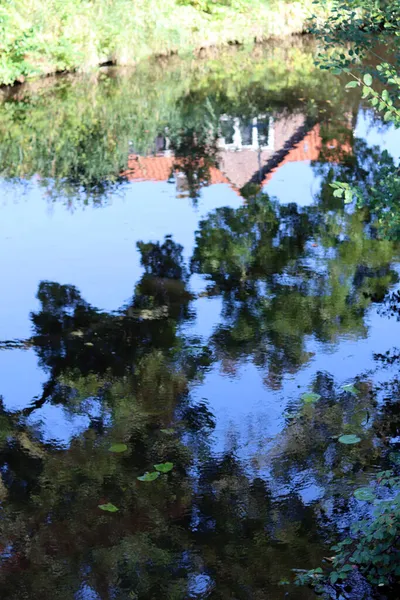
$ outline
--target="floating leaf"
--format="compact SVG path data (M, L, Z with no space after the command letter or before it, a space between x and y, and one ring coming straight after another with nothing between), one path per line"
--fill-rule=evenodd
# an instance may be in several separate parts
M301 397L304 403L309 404L317 402L321 397L319 394L313 393L304 393Z
M117 512L119 509L114 504L110 503L105 503L107 504L98 505L98 509L99 507L101 510L113 513Z
M115 453L120 453L125 452L128 448L128 446L126 444L122 443L115 443L110 446L109 451Z
M143 475L136 478L140 481L149 482L153 481L159 477L160 476L160 472L156 471L154 472L147 472Z
M349 445L351 444L355 444L361 441L361 438L360 438L354 434L347 434L349 435L344 435L340 436L338 441L343 444Z
M371 502L375 500L375 495L371 489L367 487L363 487L365 488L360 488L356 490L355 489L354 495L357 500Z
M350 384L347 384L342 386L342 389L346 392L356 395L358 394L358 390L357 389L354 385Z
M165 462L167 463L163 463L154 465L155 469L159 472L163 473L167 473L172 470L174 465L170 462Z

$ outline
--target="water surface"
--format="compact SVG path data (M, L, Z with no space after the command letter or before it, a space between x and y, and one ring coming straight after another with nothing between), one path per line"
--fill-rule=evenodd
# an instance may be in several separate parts
M380 238L371 214L344 205L329 185L334 178L369 185L381 159L399 159L400 135L364 107L356 91L346 92L340 79L313 67L314 42L298 40L279 46L228 50L198 59L176 59L139 66L135 71L108 69L90 77L67 77L10 90L0 108L0 269L2 284L0 299L1 466L0 595L5 598L92 599L164 598L313 599L313 591L293 586L293 569L318 567L330 546L364 508L351 494L385 465L388 453L400 444L395 348L400 334L398 318L399 245ZM362 441L353 447L337 442L342 433L356 433ZM150 482L137 479L161 466L161 473ZM309 403L310 391L320 399Z

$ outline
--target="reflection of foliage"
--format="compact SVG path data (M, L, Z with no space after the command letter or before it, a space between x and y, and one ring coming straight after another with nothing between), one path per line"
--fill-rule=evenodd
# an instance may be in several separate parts
M187 546L188 509L190 505L189 450L181 441L182 432L192 431L194 435L213 426L213 420L203 402L197 409L188 400L188 384L200 377L209 360L207 351L200 347L193 353L191 339L181 340L177 334L177 322L190 316L186 308L190 300L183 277L182 248L168 238L163 244L139 244L146 272L136 288L132 304L117 313L102 313L86 303L75 288L47 282L41 284L38 295L42 309L32 316L35 331L31 341L50 377L41 399L20 415L2 412L2 436L1 450L3 478L0 493L8 496L2 518L1 549L8 548L1 562L0 589L10 598L70 598L86 586L102 598L110 597L117 585L121 597L183 597L187 586L186 570L182 567ZM24 419L47 401L60 404L70 411L90 415L90 425L82 434L74 437L67 450L41 441L41 435ZM157 464L160 469L171 461L174 467L153 482L140 482L136 479ZM117 507L112 514L98 506ZM114 447L123 448L122 452L109 452ZM166 307L162 315L156 310L161 306Z
M284 431L276 439L275 449L254 457L251 466L230 451L214 456L207 436L216 421L206 402L191 402L190 388L200 380L213 359L209 347L187 334L182 326L192 318L188 276L182 257L182 248L169 237L162 243L138 243L144 272L128 305L113 313L101 312L86 302L76 288L43 281L37 294L42 308L32 315L34 334L30 341L48 375L42 398L21 414L1 410L0 454L2 463L0 492L2 508L0 591L8 598L79 598L84 592L102 598L166 598L207 597L224 600L234 594L238 599L279 597L283 589L277 586L301 557L303 569L318 564L326 539L334 541L351 505L351 489L366 484L369 469L389 447L398 418L395 408L377 409L376 394L368 380L338 391L331 377L320 373L312 385L315 401L290 409ZM339 314L343 331L362 330L362 319L372 294L381 296L394 277L389 267L393 249L389 243L363 237L363 222L356 216L319 217L312 208L301 212L294 207L280 207L254 189L248 191L248 204L236 210L215 211L201 225L192 268L208 274L213 284L209 292L222 295L235 344L218 345L217 334L210 343L222 357L244 351L257 359L264 355L281 376L289 366L297 367L305 330L328 342L335 334L331 315ZM43 440L39 424L35 425L35 410L46 402L57 403L70 413L89 416L89 423L82 433L73 436L67 448ZM321 490L321 500L307 503L299 492L307 480ZM161 464L172 463L174 468L152 480L137 480ZM337 442L338 435L356 433L362 441L350 448ZM247 338L235 338L243 313ZM314 239L324 251L319 263L315 248L308 242ZM252 474L257 465L262 473L267 459L269 476ZM307 588L294 595L300 600L309 598ZM296 326L299 310L306 325ZM112 512L98 508L111 505L119 510ZM344 228L348 239L339 244Z
M61 197L103 200L105 192L122 181L119 174L126 169L129 152L143 154L155 151L154 140L168 131L176 152L183 159L191 193L195 198L202 181L207 182L208 167L215 162L212 155L213 146L204 135L222 113L251 115L267 111L308 109L299 98L313 96L313 110L325 105L325 94L335 101L333 110L342 109L343 95L334 77L316 71L312 61L313 45L300 43L276 48L227 50L214 58L198 60L194 64L186 60L176 59L167 64L160 62L138 66L134 72L118 72L100 73L95 77L64 78L18 89L4 95L4 101L0 106L0 175L10 179L37 177L53 199ZM197 139L195 152L190 150Z
M268 366L267 383L278 387L284 373L294 371L309 359L305 346L305 336L312 335L324 342L336 341L341 334L364 333L363 315L371 300L382 301L389 285L397 279L390 265L394 250L389 242L377 240L365 234L362 214L320 215L314 207L300 211L295 206L279 207L262 194L256 194L246 205L236 210L228 208L218 209L200 224L192 265L195 271L206 275L214 283L209 289L210 294L221 295L224 301L223 323L218 326L213 336L213 342L222 358L227 357L236 360L250 355L259 367ZM314 244L306 243L311 238Z
M210 135L186 128L183 132L174 136L171 146L174 152L176 161L174 166L179 172L178 178L183 176L184 180L179 187L181 192L187 187L189 197L195 201L199 198L201 188L210 184L211 179L210 168L216 167L217 161L216 157L217 153L216 139L210 139Z
M297 576L297 584L310 584L326 598L349 597L397 598L399 585L400 493L398 438L400 432L399 393L399 381L396 374L391 380L372 386L359 381L356 386L345 386L345 393L337 398L331 381L330 389L321 390L319 381L315 381L315 388L328 397L299 414L289 417L287 434L282 436L280 447L293 469L292 475L297 477L311 468L317 483L335 494L336 487L340 485L340 494L336 494L337 501L343 503L344 497L352 501L345 507L340 508L346 522L347 538L341 531L340 542L331 548L332 557L321 567L309 571L301 570ZM336 441L339 430L357 433L357 443L344 451ZM387 355L374 355L382 368L399 363L399 354L387 352ZM287 463L282 461L281 455L277 461L280 477L291 479ZM304 458L298 465L299 446L305 449L299 453ZM386 469L376 474L376 464ZM388 297L393 304L397 295L393 294ZM293 465L290 452L297 458Z
M324 43L323 68L330 69L337 74L343 72L351 76L346 88L362 88L362 97L370 103L374 110L382 115L384 121L392 122L395 127L400 127L400 114L399 101L400 81L399 74L400 60L395 40L400 34L400 11L398 2L388 2L384 0L355 0L350 3L344 3L340 0L334 0L331 4L334 17L321 28L316 28L316 32ZM343 198L349 203L356 199L358 206L367 206L376 220L378 232L384 237L395 240L399 238L400 230L400 182L399 169L387 152L383 152L380 156L368 178L369 186L361 178L351 182L340 180L331 184L336 197Z

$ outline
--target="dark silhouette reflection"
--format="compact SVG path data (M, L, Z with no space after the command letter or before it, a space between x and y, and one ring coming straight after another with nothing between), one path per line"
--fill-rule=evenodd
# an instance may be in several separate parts
M135 293L129 305L114 313L101 312L84 301L75 287L49 282L42 282L39 287L38 298L41 304L41 311L31 315L35 333L31 341L34 345L42 365L50 374L49 382L44 386L43 395L25 413L37 408L49 399L54 403L64 403L68 388L59 378L67 370L72 372L77 371L83 376L93 373L100 375L121 376L134 368L137 361L149 353L168 352L172 355L177 339L177 327L180 322L192 318L189 306L191 295L187 289L187 276L182 259L182 248L167 237L163 244L138 243L145 272L135 289ZM185 361L190 364L190 357Z
M367 230L363 213L352 213L342 210L335 213L321 211L321 205L300 209L296 205L280 206L253 186L242 191L247 196L247 203L238 209L224 208L218 209L201 222L192 262L193 271L204 274L210 282L209 293L223 298L223 319L213 335L211 342L220 359L228 358L231 365L251 356L256 365L265 370L265 382L273 387L279 387L285 373L294 372L310 358L305 345L306 337L311 335L324 343L334 343L343 335L361 336L365 333L364 314L371 301L382 301L390 285L397 281L398 277L391 265L395 251L395 245L377 239Z

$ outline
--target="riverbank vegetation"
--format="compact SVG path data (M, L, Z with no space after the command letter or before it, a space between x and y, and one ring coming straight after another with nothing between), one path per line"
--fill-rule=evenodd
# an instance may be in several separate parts
M318 69L314 66L315 45L312 40L302 39L275 46L271 44L252 48L226 48L224 52L213 53L201 59L175 58L168 61L168 68L163 60L143 63L134 69L105 69L90 75L60 77L18 86L4 94L4 102L0 104L0 175L7 179L39 177L50 198L75 200L84 195L88 201L104 202L106 192L123 180L119 175L127 169L129 153L146 154L154 152L154 140L167 131L176 149L182 142L181 132L194 131L198 134L205 129L217 136L220 114L249 115L270 111L276 114L285 110L297 111L314 120L317 115L340 114L344 101L349 111L353 111L358 105L359 96L355 90L351 95L345 92L339 78ZM330 104L324 100L329 93Z
M9 84L33 76L44 75L58 71L87 70L102 63L134 64L150 56L192 51L196 49L233 42L246 43L302 32L306 29L306 22L311 13L312 0L285 1L271 0L151 0L49 0L7 0L0 5L0 84Z

